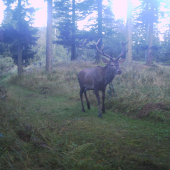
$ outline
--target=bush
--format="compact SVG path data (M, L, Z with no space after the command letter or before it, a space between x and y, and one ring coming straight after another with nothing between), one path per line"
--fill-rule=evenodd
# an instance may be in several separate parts
M10 57L5 57L5 58L0 56L0 76L2 76L2 74L9 71L14 67L14 63L12 58Z
M161 66L157 67L148 67L144 65L139 64L135 64L130 67L126 69L123 65L121 76L117 75L113 81L115 91L117 95L110 97L108 93L106 93L106 109L116 110L123 113L135 113L139 111L145 103L159 103L157 102L169 103L170 99L170 83L169 79L170 75L170 68ZM35 70L29 73L25 73L22 77L17 76L13 76L9 81L14 84L16 84L38 92L53 95L60 95L69 96L79 100L79 85L77 77L77 73L84 68L91 67L95 67L91 63L85 62L71 62L69 63L63 63L55 68L51 74L46 74L45 70ZM88 92L89 99L93 105L97 105L97 101L95 96L93 92Z

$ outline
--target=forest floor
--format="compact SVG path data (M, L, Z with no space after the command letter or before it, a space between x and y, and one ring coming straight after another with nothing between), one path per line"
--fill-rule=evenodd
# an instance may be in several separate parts
M143 107L139 113L139 118L132 115L121 113L119 111L107 110L101 119L98 116L98 108L94 103L91 107L91 110L81 111L81 105L77 91L77 96L63 95L60 94L56 95L50 93L46 93L46 88L39 90L35 90L11 82L1 82L1 93L5 94L6 98L1 98L0 113L0 170L18 169L43 170L49 169L88 170L109 170L113 169L126 170L128 169L133 170L170 170L170 130L169 121L164 121L161 119L153 119L149 117L142 118L144 114L148 114L147 108L158 113L159 109L164 109L164 105L155 104L149 104Z

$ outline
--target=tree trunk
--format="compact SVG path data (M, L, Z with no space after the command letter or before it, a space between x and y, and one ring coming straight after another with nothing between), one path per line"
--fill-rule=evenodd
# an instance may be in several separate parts
M152 14L152 17L149 18L149 34L148 39L149 37L148 42L148 49L147 60L146 65L151 66L153 63L153 56L152 52L153 40L153 23L154 11L154 7L152 2L150 9L150 13Z
M72 40L71 44L72 42L71 49L71 60L76 60L77 58L76 53L75 38L75 0L72 0Z
M127 48L128 52L126 54L126 65L129 66L131 64L132 60L132 4L131 0L128 0L127 11L127 25L126 23L127 29L127 42L128 40Z
M148 50L148 54L147 61L146 65L151 66L153 63L152 46L153 46L153 23L154 22L150 21L149 32L149 37Z
M145 62L147 62L148 56L148 47L149 33L149 23L147 23L146 30L146 43L147 49L145 51Z
M19 41L18 44L18 75L21 75L23 71L22 62L22 45Z
M18 74L21 75L23 71L22 62L22 48L21 37L20 33L21 35L21 0L18 0L18 30L19 34L18 41Z
M98 48L101 49L102 47L102 0L97 0L98 10L98 37L101 39L98 45ZM96 61L97 64L101 62L102 60L102 56L97 50Z
M47 24L46 39L46 71L50 73L52 69L52 0L47 0Z

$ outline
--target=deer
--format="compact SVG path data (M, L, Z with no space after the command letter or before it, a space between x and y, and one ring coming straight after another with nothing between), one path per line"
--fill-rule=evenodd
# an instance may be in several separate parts
M80 89L80 96L82 108L82 111L85 112L85 109L83 103L83 92L84 94L86 99L87 107L90 111L90 103L87 97L86 91L90 90L94 90L98 103L99 109L99 113L98 117L101 118L103 113L104 115L105 111L105 102L104 104L105 98L105 91L107 86L114 78L118 73L119 76L122 72L120 68L119 69L119 64L124 62L125 61L125 57L124 59L120 59L123 55L127 53L128 50L125 50L125 45L129 42L123 43L121 43L123 47L122 51L118 57L115 60L111 57L105 53L103 51L104 45L101 50L99 50L98 45L100 38L95 46L98 52L109 59L108 61L106 58L102 57L103 62L108 64L104 67L100 66L98 66L94 68L86 68L79 72L78 74L78 78ZM101 103L99 93L99 91L102 91L102 112L101 114Z

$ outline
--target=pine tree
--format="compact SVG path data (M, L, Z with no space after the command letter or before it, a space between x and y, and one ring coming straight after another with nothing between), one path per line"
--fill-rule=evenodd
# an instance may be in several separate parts
M46 39L46 70L47 72L51 72L52 68L52 0L47 0L47 24Z
M4 19L2 24L3 34L4 35L3 42L6 43L10 44L9 46L9 50L12 54L12 57L17 65L18 65L18 74L21 75L23 71L23 62L24 60L26 64L27 63L29 59L34 57L35 53L37 53L32 50L32 46L35 45L38 38L35 36L38 30L30 25L33 21L32 17L35 10L34 8L26 8L26 4L27 6L28 4L27 0L17 0L19 1L13 0L4 0L4 2L7 7L5 11L5 14ZM14 9L11 8L11 4L18 2L16 8Z
M55 25L55 27L59 30L60 34L57 38L58 40L53 43L55 43L63 45L66 47L71 49L71 60L76 60L77 56L76 55L76 33L77 29L76 22L77 18L76 13L76 4L75 0L69 1L71 0L59 0L54 2L54 7L55 11L54 18L56 22Z
M160 2L157 0L141 0L141 4L139 8L140 12L138 17L137 20L140 24L145 29L146 35L145 39L146 41L147 51L145 52L146 64L150 66L151 65L153 64L153 51L152 53L153 47L153 43L154 27L154 23L158 23L158 20L159 16L158 16L160 11L159 6L160 8Z
M128 40L127 49L128 51L126 55L126 62L128 67L131 63L132 61L132 4L131 0L128 0L127 11L127 24L126 22L127 30L127 42Z

